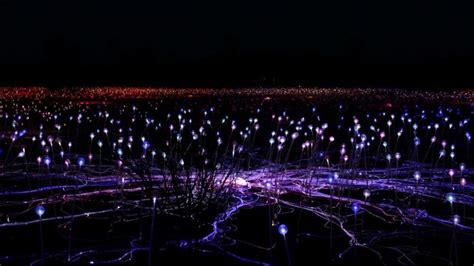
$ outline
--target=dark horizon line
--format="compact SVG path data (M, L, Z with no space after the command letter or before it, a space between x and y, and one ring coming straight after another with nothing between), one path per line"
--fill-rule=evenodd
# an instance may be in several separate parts
M391 65L345 64L309 65L293 63L289 64L257 63L244 64L214 64L136 65L46 65L22 65L0 66L0 86L40 86L53 88L68 87L116 86L157 87L254 87L302 86L313 87L340 87L419 88L474 88L474 67L466 65Z

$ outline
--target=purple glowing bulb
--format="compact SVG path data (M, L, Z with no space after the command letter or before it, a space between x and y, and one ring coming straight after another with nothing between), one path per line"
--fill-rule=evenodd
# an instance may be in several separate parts
M45 164L49 167L49 166L51 162L51 158L50 160L49 156L45 156L43 160Z
M278 226L278 231L280 235L285 236L287 234L288 230L287 226L284 224L280 224L279 228Z
M396 160L400 160L401 156L402 155L398 152L394 154L396 155L395 156Z
M453 169L450 169L448 172L449 176L452 178L453 177L455 173Z
M453 223L456 225L458 225L460 223L461 219L459 215L454 215L452 219Z
M265 184L264 184L267 189L271 189L272 187L272 182L270 181L266 181Z
M293 141L295 139L300 135L296 132L294 132L291 137L292 137Z

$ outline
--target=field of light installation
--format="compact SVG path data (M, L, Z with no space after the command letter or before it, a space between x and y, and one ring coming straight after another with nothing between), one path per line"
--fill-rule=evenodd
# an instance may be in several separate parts
M3 107L0 122L0 265L281 265L447 265L472 265L474 261L474 190L473 182L474 150L472 146L474 90L426 91L393 90L276 88L272 89L199 89L97 88L51 91L41 88L0 89Z

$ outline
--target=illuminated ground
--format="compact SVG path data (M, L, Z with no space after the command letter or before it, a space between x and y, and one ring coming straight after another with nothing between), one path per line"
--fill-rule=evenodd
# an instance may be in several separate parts
M41 88L27 88L14 91L0 90L4 100L0 147L0 263L44 265L66 264L77 265L87 264L168 265L177 263L243 265L251 264L304 265L310 260L337 265L469 265L473 263L474 233L473 163L471 135L473 90L443 91L371 90L279 88L274 90L156 89L97 89L52 92Z

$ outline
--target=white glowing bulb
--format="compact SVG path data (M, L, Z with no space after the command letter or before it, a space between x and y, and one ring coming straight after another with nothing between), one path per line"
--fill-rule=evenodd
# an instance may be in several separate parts
M370 197L371 193L369 189L364 189L363 194L366 199L369 197Z
M291 137L292 137L293 140L297 138L299 136L298 132L294 132Z
M415 171L413 175L413 176L417 182L418 181L419 181L421 177L421 173L419 171Z

